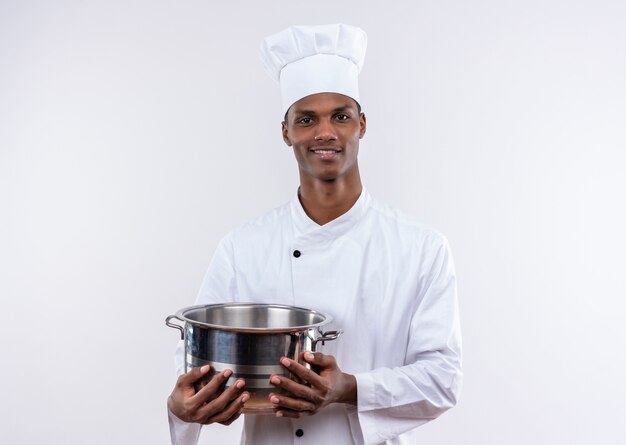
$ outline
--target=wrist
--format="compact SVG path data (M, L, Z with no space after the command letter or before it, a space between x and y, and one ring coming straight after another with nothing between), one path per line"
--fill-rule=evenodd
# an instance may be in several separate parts
M353 405L357 405L357 384L356 377L353 375L345 373L342 373L343 385L344 390L343 390L341 398L339 402Z
M167 400L167 407L169 412L175 416L180 419L180 413L176 412L179 411L176 409L175 402L172 395L170 395Z

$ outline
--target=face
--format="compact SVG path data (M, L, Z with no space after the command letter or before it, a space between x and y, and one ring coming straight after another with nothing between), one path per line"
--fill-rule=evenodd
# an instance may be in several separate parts
M299 166L301 181L310 180L332 181L359 174L357 160L359 145L359 139L365 134L366 126L365 114L359 112L357 104L352 98L336 93L319 93L301 99L293 104L288 111L286 121L282 123L283 138L287 145L293 147L294 153Z

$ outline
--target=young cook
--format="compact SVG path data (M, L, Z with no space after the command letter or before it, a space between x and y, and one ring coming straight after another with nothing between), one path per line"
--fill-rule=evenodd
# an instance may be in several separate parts
M235 302L276 303L309 308L328 313L334 318L332 328L344 330L343 337L304 357L320 371L316 375L292 360L284 359L280 363L309 383L304 385L276 375L269 380L279 391L269 397L276 415L245 415L242 440L243 444L387 444L416 443L415 429L455 405L461 382L461 347L454 266L448 244L444 236L373 198L362 185L358 161L359 143L366 133L366 115L361 111L357 78L365 58L366 35L360 28L343 25L294 26L264 39L261 50L262 60L272 77L279 81L284 115L282 138L293 150L299 171L300 185L290 202L236 229L223 238L214 254L197 299L197 304ZM172 444L191 445L197 442L201 425L217 422L228 424L238 417L248 396L243 378L221 393L221 386L232 374L224 370L197 393L193 384L209 371L205 366L181 375L168 401ZM182 348L177 354L182 371Z

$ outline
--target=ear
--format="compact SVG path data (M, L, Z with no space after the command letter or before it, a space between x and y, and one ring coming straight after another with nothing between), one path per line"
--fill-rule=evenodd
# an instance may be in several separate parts
M364 113L361 113L360 116L359 123L360 127L359 132L359 139L363 138L366 132L366 117Z
M292 144L289 138L288 130L287 125L285 121L281 122L282 132L283 139L287 146L292 146Z

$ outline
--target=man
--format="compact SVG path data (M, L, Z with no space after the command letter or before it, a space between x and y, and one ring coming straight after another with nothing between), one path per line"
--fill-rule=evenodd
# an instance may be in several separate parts
M360 111L357 77L365 55L366 37L362 30L345 24L310 27L293 27L265 39L261 56L270 73L280 82L284 116L282 138L294 151L301 181L297 194L290 202L233 231L221 241L208 270L196 303L201 304L241 301L295 305L329 313L333 318L333 328L346 331L340 339L326 344L320 352L303 356L319 370L317 374L284 357L280 363L307 383L303 384L273 375L269 381L280 390L270 396L276 415L245 415L242 444L379 444L414 443L415 429L455 405L460 385L460 341L454 268L446 239L441 235L373 199L362 186L358 164L359 141L366 133L366 116ZM218 422L228 424L237 418L248 396L243 379L220 392L231 372L223 371L197 393L192 385L210 370L206 366L181 376L168 401L173 444L195 444L202 424Z

